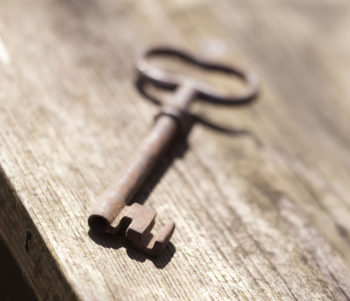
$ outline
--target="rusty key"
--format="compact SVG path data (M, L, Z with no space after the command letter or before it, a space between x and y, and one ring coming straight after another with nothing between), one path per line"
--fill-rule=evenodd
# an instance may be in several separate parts
M152 48L139 60L137 67L139 79L150 82L156 85L175 90L172 101L162 106L160 111L156 118L154 126L149 136L144 140L135 156L124 172L121 178L116 180L99 199L97 205L88 219L89 226L95 231L103 233L117 233L125 236L135 248L144 253L155 256L161 253L168 243L175 229L175 223L171 222L164 226L156 236L151 233L156 213L151 209L137 203L130 204L133 198L162 155L172 142L185 126L189 115L189 108L192 101L196 99L202 99L222 104L245 104L256 98L258 91L258 78L253 74L243 72L236 68L220 64L213 63L201 60L183 51L167 47ZM196 66L205 71L221 73L237 77L246 83L247 89L243 95L224 95L205 83L191 77L177 74L173 74L161 69L157 68L149 63L148 58L157 56L172 58L179 59Z

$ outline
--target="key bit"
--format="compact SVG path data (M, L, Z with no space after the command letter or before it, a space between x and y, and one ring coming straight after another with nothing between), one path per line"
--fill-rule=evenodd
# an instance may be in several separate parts
M132 244L134 246L141 251L150 255L157 255L162 252L168 243L174 231L175 227L175 223L171 222L164 226L156 236L150 233L153 227L156 214L152 209L143 206L137 203L135 203L130 206L128 206L124 216L121 218L124 219L125 218L131 220L130 224L126 230L126 237Z
M89 223L90 227L100 232L104 233L119 234L123 235L131 242L132 246L144 253L149 255L156 256L162 252L170 240L175 229L175 222L170 222L161 228L157 235L152 234L151 231L154 225L156 214L154 210L137 203L135 203L130 206L125 206L111 223L109 225L107 220L97 215L91 215L89 218Z

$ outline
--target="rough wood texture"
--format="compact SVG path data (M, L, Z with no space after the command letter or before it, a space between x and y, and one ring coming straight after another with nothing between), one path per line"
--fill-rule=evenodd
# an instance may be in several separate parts
M0 230L41 300L166 300L177 299L208 300L350 300L350 174L349 147L350 89L349 80L350 58L350 3L345 0L252 0L192 1L28 0L1 0L0 5L0 101L1 180ZM154 185L145 205L155 208L158 214L158 225L173 219L177 224L172 244L160 258L151 260L127 247L126 243L117 238L89 236L86 218L94 200L118 173L140 140L147 132L157 109L138 94L132 82L135 55L151 44L174 44L197 53L257 70L263 81L263 92L258 103L246 108L225 108L206 105L198 108L199 112L222 126L234 129L230 134L215 131L199 124L194 125L187 146L179 144L163 162L139 197L144 199Z

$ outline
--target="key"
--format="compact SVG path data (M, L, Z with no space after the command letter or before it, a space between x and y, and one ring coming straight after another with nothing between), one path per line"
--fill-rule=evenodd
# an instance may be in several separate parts
M122 176L114 182L99 199L97 204L88 219L88 224L95 232L104 233L120 234L125 236L135 248L148 255L157 256L165 249L175 229L175 222L170 222L164 226L157 235L151 234L156 214L153 210L137 203L131 203L135 195L174 139L178 135L184 130L190 114L189 109L193 99L204 99L223 104L245 104L256 98L258 91L258 78L252 74L247 74L235 68L224 65L203 61L183 51L165 47L148 50L138 63L138 75L140 80L150 82L158 86L166 87L175 90L171 101L162 107L160 112L157 116L152 130L148 137L144 140L133 159L126 168ZM220 93L206 83L187 76L169 73L150 64L147 59L156 56L164 56L170 58L176 58L198 66L204 70L220 72L230 75L236 76L247 84L247 91L241 95L225 95Z

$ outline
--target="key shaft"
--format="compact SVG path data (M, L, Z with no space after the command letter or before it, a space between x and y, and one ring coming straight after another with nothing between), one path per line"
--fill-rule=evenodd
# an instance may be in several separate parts
M174 117L167 115L160 115L157 119L151 132L147 138L142 143L136 154L120 178L113 183L99 199L97 205L89 219L89 224L95 229L100 232L115 232L111 228L113 221L124 207L129 204L132 199L146 179L152 170L172 141L178 132L179 128L178 122Z
M124 235L137 248L146 254L157 255L165 248L171 237L175 228L175 224L171 222L164 226L156 236L150 232L154 224L155 212L151 209L136 203L129 206L133 198L147 178L154 167L177 135L185 128L188 115L187 111L188 107L196 92L191 84L186 84L178 87L171 102L174 105L163 106L161 111L156 118L155 123L151 132L143 141L140 147L120 178L116 179L99 199L97 205L89 217L88 222L91 228L100 233L118 233Z

